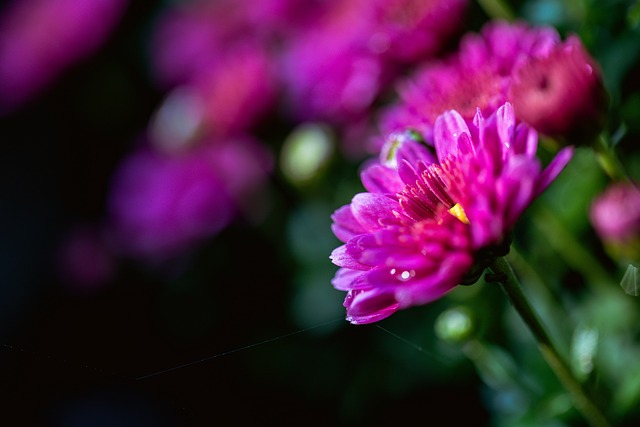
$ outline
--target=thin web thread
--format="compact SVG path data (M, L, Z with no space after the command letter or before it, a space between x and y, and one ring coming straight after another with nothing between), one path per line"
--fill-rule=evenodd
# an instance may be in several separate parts
M331 324L343 319L342 316L341 318L335 319L310 327L289 333L238 348L220 353L197 360L176 366L136 378L134 379L137 381L173 371L191 366L217 358L253 348L283 339L295 335L315 329Z
M278 336L265 340L209 356L148 374L134 378L133 381L138 381L202 363L221 357L229 355L274 342L289 337L319 328L343 320L343 317L320 323L320 324ZM427 351L422 347L381 326L376 324L377 328L408 345L417 351L438 360L443 363L448 364L448 361L438 356ZM3 347L10 350L26 353L36 353L25 349L5 343ZM93 367L86 365L82 365L83 368L103 374L110 374L102 369ZM123 379L127 379L117 374L109 373L112 375ZM57 359L50 355L45 355L49 359ZM62 362L68 362L63 359Z

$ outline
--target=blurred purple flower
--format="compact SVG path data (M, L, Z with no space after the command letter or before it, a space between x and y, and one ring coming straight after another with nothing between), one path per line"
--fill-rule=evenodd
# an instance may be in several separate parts
M113 276L115 269L115 261L102 230L95 226L81 225L75 227L68 232L58 249L56 261L58 272L62 281L75 291L82 293L94 292L104 286Z
M452 108L457 111L469 122L474 116L478 107L484 115L489 115L508 100L508 92L514 70L526 63L528 59L547 55L561 40L555 30L547 27L533 28L522 22L514 23L495 21L484 26L480 34L470 33L463 37L458 51L443 60L427 62L410 78L397 84L400 102L385 113L382 119L382 127L385 133L410 128L422 133L427 141L431 141L436 117Z
M260 145L247 136L216 141L201 141L202 145L180 154L168 154L146 147L137 150L126 159L116 173L111 190L109 201L110 222L122 252L132 256L157 260L172 257L190 249L198 243L216 234L239 214L248 201L261 187L271 166L270 158Z
M283 61L281 70L288 112L295 120L306 121L323 120L338 125L348 123L364 116L380 92L385 82L390 80L380 56L343 42L330 34L309 34L293 43Z
M450 37L462 27L463 17L468 4L468 0L451 0L447 1L433 0L378 0L367 3L373 4L376 24L374 28L374 33L370 35L369 44L370 48L390 56L391 58L405 62L413 62L422 60L439 52Z
M333 281L335 288L348 292L345 302L348 321L358 324L378 321L401 309L424 304L441 297L460 283L473 283L495 256L508 252L509 234L516 221L526 208L556 177L572 157L572 148L564 148L544 171L536 157L537 133L523 124L517 124L512 106L508 102L486 120L478 108L471 127L457 111L447 111L435 121L434 141L437 158L424 146L414 140L412 133L392 135L381 153L380 161L369 166L362 172L362 182L368 192L356 195L350 204L338 209L332 217L334 234L345 244L334 250L330 258L340 268Z
M286 44L282 67L283 79L289 109L295 118L301 120L323 120L340 125L359 119L367 113L379 95L399 72L399 62L410 63L436 53L442 45L460 26L461 18L467 2L463 0L448 2L405 0L349 0L328 2L325 8L308 30Z
M128 1L124 0L15 0L4 8L0 17L0 96L0 113L8 113L26 102L49 84L69 66L87 56L102 44L123 13Z
M198 122L192 124L194 137L204 134L227 135L235 132L249 129L267 114L276 101L277 85L274 54L266 41L251 34L246 10L240 8L238 4L223 1L212 3L194 2L181 9L170 9L158 23L152 48L156 78L165 88L189 95L177 98L172 96L171 101L187 101L189 105L172 105L168 107L190 112L190 120Z
M571 36L563 43L556 45L545 57L533 57L516 70L509 91L508 97L513 104L519 118L523 120L544 134L556 137L565 137L572 143L589 143L601 129L604 123L607 104L607 95L605 91L599 66L582 45L577 36Z
M636 183L628 182L612 184L606 191L596 198L591 206L590 215L591 221L596 231L614 257L622 257L639 262L640 258L640 189Z

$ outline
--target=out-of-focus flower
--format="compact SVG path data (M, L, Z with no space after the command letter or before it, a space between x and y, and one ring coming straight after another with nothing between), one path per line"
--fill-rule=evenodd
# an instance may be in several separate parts
M63 282L75 291L81 293L90 293L96 291L105 285L113 276L115 268L115 261L102 230L94 226L83 225L76 227L69 231L59 246L56 260L58 272Z
M606 247L615 258L640 263L640 189L636 183L625 182L613 184L593 202L590 212L591 221L596 231L604 243Z
M427 141L431 141L434 123L439 115L450 109L456 109L466 121L472 120L478 107L484 115L489 115L508 100L509 88L512 83L514 71L523 66L532 58L546 57L560 41L560 37L554 29L546 27L534 28L523 22L513 23L494 21L484 26L479 34L471 33L464 36L460 44L459 50L443 60L427 62L410 78L397 84L401 102L387 110L382 120L382 128L386 132L411 128L423 134Z
M460 283L473 283L492 259L508 251L509 234L518 218L526 208L557 176L572 156L572 147L564 148L544 171L536 157L537 133L523 124L517 124L512 106L507 103L486 120L478 109L471 127L457 111L448 111L435 120L434 139L437 160L426 147L415 141L412 134L392 135L381 154L380 161L369 166L362 172L362 182L368 192L356 195L350 204L338 209L332 217L334 234L345 244L333 251L331 259L340 268L333 281L335 288L348 292L344 305L347 309L347 319L353 323L369 323L385 318L400 309L427 303L442 296Z
M116 173L111 190L109 202L110 223L121 251L125 254L140 258L159 259L169 258L189 249L220 231L243 209L249 197L260 188L264 181L269 167L269 158L260 145L247 136L220 141L208 141L187 152L172 155L145 147L134 152L125 160Z
M297 40L289 49L282 63L282 76L288 112L295 120L308 121L324 120L334 124L344 124L363 116L369 109L389 77L379 56L345 43L329 34L310 34Z
M288 44L283 61L283 81L290 109L295 118L303 120L325 120L335 124L342 125L364 115L386 86L398 73L399 62L411 63L437 53L449 36L458 30L467 1L463 0L448 2L403 0L348 0L329 2L309 31L302 33Z
M221 55L219 63L199 71L189 83L174 88L160 107L151 126L157 142L163 147L174 146L181 147L204 135L226 136L252 128L267 114L275 103L277 90L275 74L270 60L266 53L257 46L246 44L228 51Z
M87 56L102 44L121 16L127 4L127 0L15 0L3 9L0 18L0 104L0 113L6 113L20 106L49 84L73 63Z
M574 144L590 143L601 129L604 123L607 104L607 95L605 91L599 66L582 45L577 36L572 36L563 43L556 45L545 57L533 57L520 66L515 72L514 77L509 89L508 99L513 103L517 116L542 133L551 136L563 138Z
M459 30L468 4L468 0L452 0L448 1L430 0L380 0L367 2L373 5L376 24L369 40L369 48L404 62L415 62L438 53L451 36Z

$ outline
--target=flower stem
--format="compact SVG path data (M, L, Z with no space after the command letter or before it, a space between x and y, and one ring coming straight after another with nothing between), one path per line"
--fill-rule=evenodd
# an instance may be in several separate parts
M494 274L497 281L522 319L533 335L543 356L560 381L572 397L576 408L580 411L592 427L610 427L609 423L582 384L573 375L568 364L562 357L553 343L537 315L534 311L523 292L521 287L511 267L505 258L497 258L489 267Z
M611 180L616 181L623 181L629 179L627 174L613 149L609 144L604 135L600 135L593 144L594 151L597 159L601 167Z
M493 19L502 19L512 21L515 19L515 15L505 0L478 0L478 2L482 8L489 17Z

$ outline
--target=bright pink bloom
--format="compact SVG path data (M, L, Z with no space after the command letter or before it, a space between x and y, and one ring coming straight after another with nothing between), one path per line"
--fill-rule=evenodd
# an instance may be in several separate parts
M640 189L636 183L625 182L612 185L593 202L590 212L591 221L596 231L607 247L613 250L615 255L621 255L636 261L640 261Z
M167 154L148 148L139 149L129 156L119 168L114 179L109 200L110 221L117 241L123 253L141 258L158 259L169 258L192 248L198 243L214 235L229 223L245 206L250 196L260 189L270 167L270 158L258 143L247 137L219 141L202 141L203 145L181 154Z
M400 309L427 303L444 295L458 284L476 279L492 258L507 251L509 234L519 217L527 207L557 176L573 155L571 147L563 149L544 171L536 157L537 133L523 124L517 124L512 106L507 103L486 120L478 109L470 127L458 112L451 110L437 118L434 129L434 142L437 158L424 146L414 140L411 133L392 136L381 154L380 162L371 165L362 172L362 182L368 192L356 195L350 204L338 209L333 216L333 232L344 244L332 252L331 259L340 268L333 281L335 288L348 292L345 302L348 320L354 323L369 323L385 318Z
M68 67L77 61L82 59L99 47L119 20L128 2L127 0L16 0L3 10L0 19L0 105L0 113L7 112L20 106L49 84Z
M422 133L429 142L432 137L433 127L438 116L452 108L459 112L465 120L470 121L474 116L478 107L484 115L489 115L508 100L508 93L514 71L531 58L546 56L554 46L560 42L560 37L553 28L532 28L522 22L513 24L497 21L485 25L479 34L469 33L462 39L459 50L444 60L428 62L412 77L399 84L398 89L401 101L387 112L382 125L385 132L394 131L410 128Z

